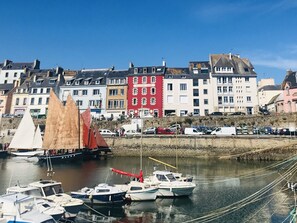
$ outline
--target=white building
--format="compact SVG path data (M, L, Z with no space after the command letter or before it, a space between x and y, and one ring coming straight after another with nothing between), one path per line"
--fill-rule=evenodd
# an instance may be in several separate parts
M185 68L167 68L166 71L163 83L163 113L165 116L171 114L175 114L178 116L183 116L189 114L193 112L193 104L192 106L193 99L193 95L192 91L193 87L193 83L191 75L189 73L189 69Z
M40 61L36 60L34 62L28 63L13 63L15 62L9 60L5 60L3 64L2 62L0 65L0 84L12 84L16 81L18 81L18 83L21 83L21 78L25 78L26 77L26 73L30 70L39 69L40 65Z
M274 79L270 78L268 79L261 79L258 83L258 98L259 106L262 107L266 106L266 105L270 104L271 100L272 99L277 95L278 95L284 91L281 89L281 85L275 85Z
M214 104L214 111L226 112L226 113L239 111L244 112L247 114L252 114L256 113L258 109L257 88L257 83L256 81L257 75L254 70L254 68L248 59L240 58L240 55L224 54L210 54L211 74L214 92L213 98Z
M192 76L192 82L193 80L192 86L193 86L192 90L193 100L192 104L193 108L193 115L196 116L204 116L209 114L214 111L213 110L213 90L211 81L210 76L210 66L208 61L193 61L189 63L189 69Z
M76 101L79 106L81 112L85 110L89 107L93 116L98 117L102 114L106 114L106 76L108 75L109 69L94 69L90 70L82 70L78 72L75 77L70 79L66 80L65 85L60 87L59 97L62 101L66 101L68 95L70 94L75 102Z

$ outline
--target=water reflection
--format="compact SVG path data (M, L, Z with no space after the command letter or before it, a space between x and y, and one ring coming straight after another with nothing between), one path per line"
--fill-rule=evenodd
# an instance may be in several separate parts
M84 222L88 221L101 222L183 222L197 218L213 212L218 209L223 208L247 197L263 188L279 176L276 172L276 169L264 169L273 163L249 162L240 162L225 160L208 160L186 159L178 159L179 171L194 176L194 181L197 185L191 197L172 199L158 199L154 202L133 202L129 204L117 206L100 206L85 209L77 220L77 222ZM54 165L54 179L62 182L65 191L77 190L85 186L92 187L100 183L124 183L128 181L128 178L113 173L109 170L112 167L134 173L139 173L139 159L134 157L129 158L125 157L110 157L112 158L73 164L66 164ZM250 222L270 222L272 223L281 222L286 218L292 204L293 193L281 191L282 184L267 192L267 197L220 218L216 219L210 222L241 222L246 219ZM47 165L40 166L33 160L19 159L11 158L9 159L0 159L0 193L3 194L9 185L19 184L27 184L33 181L47 178ZM160 169L166 168L144 157L143 162L145 176L151 174L155 168ZM175 158L161 158L162 161L175 165Z

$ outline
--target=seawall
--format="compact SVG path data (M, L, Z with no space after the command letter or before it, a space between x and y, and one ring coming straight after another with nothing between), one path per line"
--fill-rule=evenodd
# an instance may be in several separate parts
M112 147L112 151L115 156L139 156L141 145L143 156L170 157L176 156L181 157L212 158L229 159L265 160L282 160L295 155L297 150L297 137L263 136L241 136L227 137L209 136L189 137L182 135L184 136L147 136L142 138L140 137L120 137L106 138L108 145Z

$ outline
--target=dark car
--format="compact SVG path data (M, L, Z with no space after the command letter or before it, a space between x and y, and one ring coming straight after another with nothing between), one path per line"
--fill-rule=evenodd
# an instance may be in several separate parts
M208 115L212 116L223 116L223 113L221 112L213 112Z
M156 132L156 128L155 127L151 127L146 129L143 131L143 134L155 134Z
M235 112L233 113L229 114L232 116L238 116L247 115L243 112Z

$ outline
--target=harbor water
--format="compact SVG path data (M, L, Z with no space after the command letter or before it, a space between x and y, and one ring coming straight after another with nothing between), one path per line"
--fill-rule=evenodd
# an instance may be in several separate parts
M169 198L148 202L134 202L127 204L112 206L106 206L86 207L77 218L75 222L136 222L140 223L155 222L229 222L269 222L273 223L284 222L289 222L288 215L294 204L294 195L292 191L287 189L285 179L275 182L293 164L289 162L280 165L274 162L241 162L228 160L192 159L158 158L165 162L178 167L178 171L186 175L192 175L197 186L191 196L173 199ZM62 182L65 191L68 192L86 187L91 187L101 183L126 183L130 178L112 173L110 167L139 174L140 165L139 158L133 157L107 157L109 158L78 163L53 165L54 172L53 179ZM23 185L42 179L47 179L47 166L38 164L35 158L28 159L12 157L5 159L0 159L0 193L4 194L7 187L18 184ZM152 173L154 169L164 169L164 166L144 157L142 166L145 177Z

